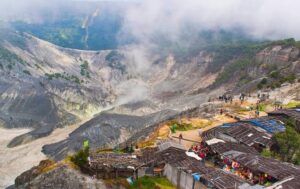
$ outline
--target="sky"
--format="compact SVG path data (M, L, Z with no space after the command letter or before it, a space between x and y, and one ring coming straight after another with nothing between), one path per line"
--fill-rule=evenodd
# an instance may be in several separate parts
M130 5L130 1L139 1L139 4L133 3L123 16L125 21L123 30L141 39L145 39L157 32L163 33L172 38L176 39L186 26L197 28L199 30L209 30L219 29L234 30L238 28L242 29L250 35L257 37L273 39L292 37L300 40L300 13L299 9L300 5L300 0L127 0ZM70 6L74 0L21 0L17 1L9 0L0 0L0 19L15 18L29 20L28 15L32 18L39 20L41 14L46 10L52 10L56 11L64 4ZM123 0L104 0L107 1L125 1ZM88 0L80 0L84 2Z

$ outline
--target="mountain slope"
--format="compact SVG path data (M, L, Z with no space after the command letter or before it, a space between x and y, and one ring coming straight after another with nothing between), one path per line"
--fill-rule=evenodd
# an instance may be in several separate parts
M200 105L211 97L216 97L222 94L227 90L232 90L237 93L251 91L264 88L275 88L286 82L295 82L299 75L299 49L296 42L292 40L270 43L261 43L246 45L244 41L237 43L228 43L223 53L220 49L224 46L203 46L196 55L191 54L183 59L170 51L169 55L157 54L153 51L139 52L138 47L130 46L117 50L95 51L85 51L62 48L41 40L30 35L13 31L9 29L3 30L0 36L0 57L1 61L0 72L4 77L0 77L1 89L0 104L1 104L0 113L1 124L7 128L30 127L35 128L31 132L16 138L8 145L11 147L25 143L49 134L56 128L67 126L91 118L98 113L106 110L113 114L124 114L134 116L142 116L168 109L180 111ZM141 64L141 53L147 53L144 57L150 57L145 64Z

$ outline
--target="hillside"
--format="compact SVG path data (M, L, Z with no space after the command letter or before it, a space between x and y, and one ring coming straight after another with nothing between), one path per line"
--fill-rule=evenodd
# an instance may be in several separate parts
M273 89L286 82L298 82L300 66L299 61L300 53L295 41L289 40L279 42L251 44L246 47L243 41L239 44L230 44L226 46L203 47L196 56L191 56L185 59L176 59L177 54L170 54L166 57L156 56L148 61L156 62L147 69L137 72L135 68L139 60L135 58L134 49L127 48L110 51L85 51L65 49L46 42L24 33L13 32L8 29L1 33L1 73L6 77L1 77L1 117L3 125L8 128L29 127L35 128L32 132L16 138L9 146L15 146L49 134L56 128L76 123L83 119L90 118L94 115L104 110L109 110L109 112L130 115L144 115L167 109L173 109L179 111L199 105L204 102L210 97L217 96L228 90L232 90L236 93L242 92L246 93L260 89Z
M89 120L72 133L67 139L52 145L47 145L43 149L46 154L61 160L66 154L78 150L84 139L90 139L93 148L104 146L112 148L120 143L125 144L127 140L134 141L144 137L158 125L167 119L185 110L199 106L211 99L231 90L233 94L246 93L258 90L272 90L287 82L292 83L299 81L299 48L298 43L291 39L282 41L270 42L228 42L225 47L218 43L196 47L187 53L181 54L173 49L168 49L163 53L158 53L154 50L143 52L148 59L148 65L143 67L139 64L141 60L140 53L134 45L114 50L88 51L68 49L57 46L28 34L17 32L8 27L0 31L0 72L2 76L0 80L0 112L1 126L5 128L32 128L29 132L16 137L9 142L8 147L14 147L30 143L41 137L46 137L56 129L78 124L85 120ZM294 91L290 99L295 100L300 97ZM110 117L110 121L106 121L106 116ZM138 124L134 120L141 120Z

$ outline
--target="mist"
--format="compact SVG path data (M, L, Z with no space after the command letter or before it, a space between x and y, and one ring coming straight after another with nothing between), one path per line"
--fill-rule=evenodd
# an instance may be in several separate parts
M157 33L161 33L173 40L177 40L181 33L187 27L193 27L197 32L205 30L232 30L241 29L249 35L256 38L273 39L278 39L292 37L300 40L300 13L298 9L300 6L300 1L290 0L283 1L281 0L226 0L222 1L216 0L164 0L144 0L140 4L132 6L127 12L125 16L124 31L137 37L140 41L145 42L152 36Z
M20 20L30 22L37 22L45 19L53 19L57 14L61 14L67 10L82 12L89 3L101 2L112 3L121 2L131 6L124 6L125 12L123 16L124 20L122 33L132 35L137 38L140 42L147 42L154 34L159 33L169 37L170 39L175 40L179 37L182 31L187 27L192 27L195 31L208 30L232 30L241 29L251 36L258 38L271 39L278 39L292 37L300 40L300 13L298 9L300 6L300 1L294 0L226 0L222 1L216 0L147 0L133 1L109 0L105 1L97 0L93 1L73 0L24 0L20 1L0 0L0 19L9 21L14 20Z

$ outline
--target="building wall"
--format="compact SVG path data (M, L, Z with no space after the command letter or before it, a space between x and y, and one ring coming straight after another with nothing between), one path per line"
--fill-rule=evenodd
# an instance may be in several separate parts
M174 167L167 163L164 169L164 174L171 183L181 189L193 189L193 179L192 175L178 169L179 168ZM194 187L194 189L202 189L207 188L199 182L196 181Z

